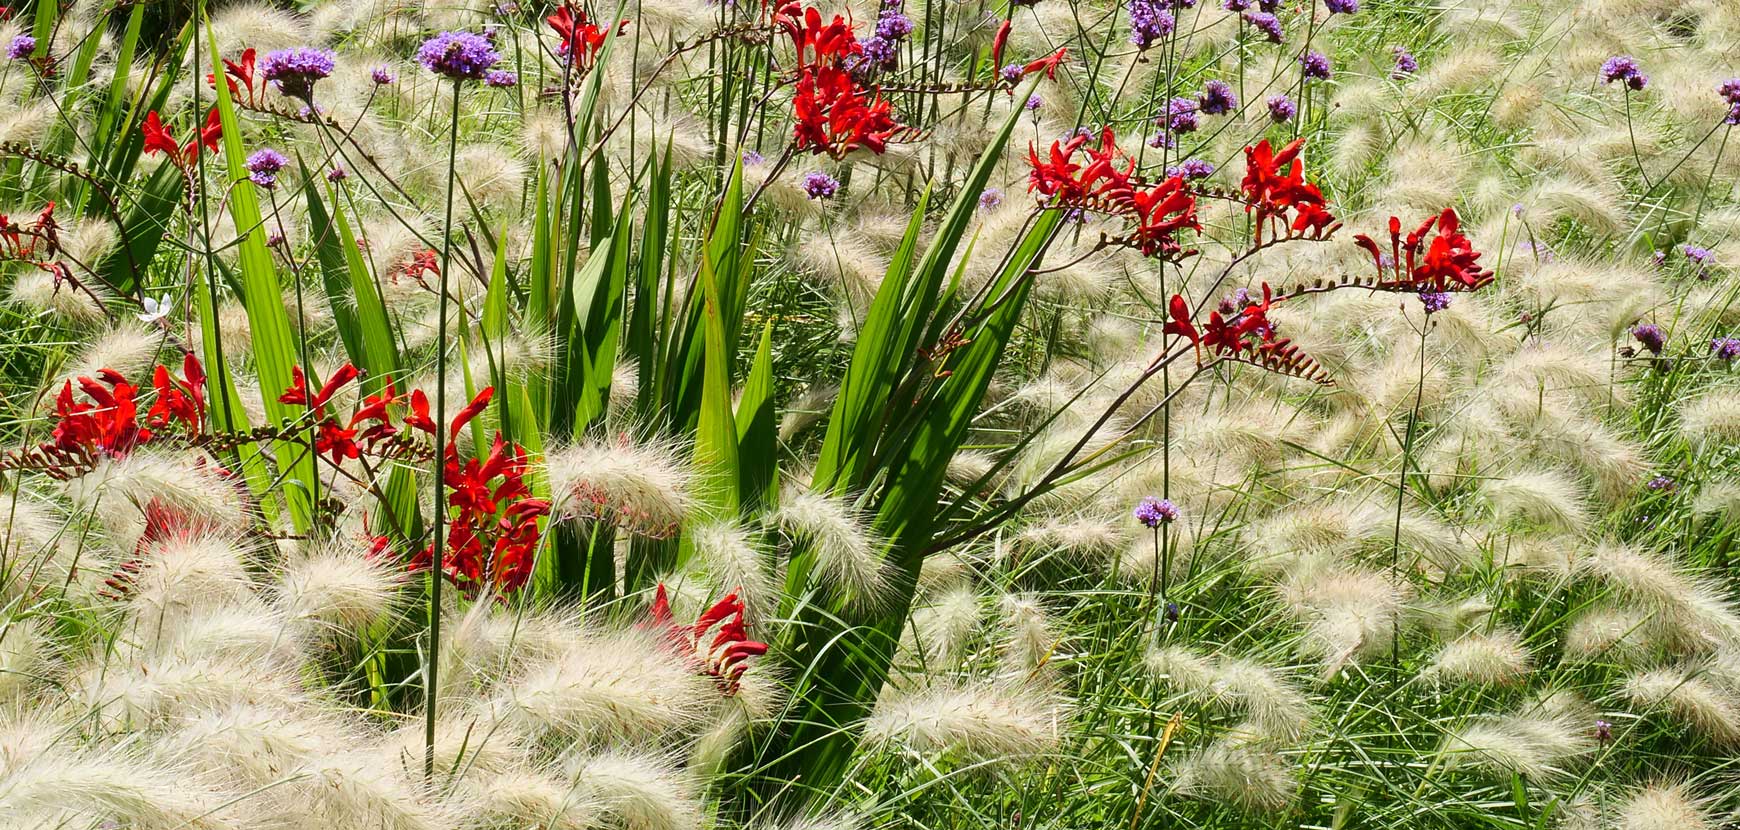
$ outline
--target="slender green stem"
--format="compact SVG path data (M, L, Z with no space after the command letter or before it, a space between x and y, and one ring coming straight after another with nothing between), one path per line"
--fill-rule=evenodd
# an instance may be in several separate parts
M455 79L451 114L446 204L442 238L443 249L438 306L436 373L436 423L434 473L434 508L429 610L430 639L425 668L425 743L424 772L426 778L432 778L434 769L440 622L440 600L445 548L443 528L447 506L444 482L444 464L449 438L446 428L447 332L451 254L451 240L457 135L460 111L461 81Z

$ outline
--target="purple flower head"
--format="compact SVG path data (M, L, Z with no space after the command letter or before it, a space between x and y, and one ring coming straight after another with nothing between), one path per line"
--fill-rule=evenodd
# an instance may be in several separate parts
M895 68L898 63L898 49L895 41L877 36L859 41L861 51L852 68L861 69L867 72Z
M1252 0L1223 0L1222 6L1226 11L1233 12L1242 12L1251 8L1252 4Z
M1158 499L1150 496L1142 499L1134 510L1134 516L1142 524L1150 528L1157 528L1163 524L1171 523L1179 517L1181 511L1168 499Z
M504 70L490 70L485 74L484 81L487 86L499 88L510 88L517 85L518 79L515 73Z
M1630 332L1631 336L1641 345L1653 354L1659 356L1662 352L1665 345L1665 334L1658 325L1644 323L1633 327Z
M1656 475L1645 484L1648 489L1657 491L1670 492L1677 489L1677 484L1674 479L1666 475Z
M489 39L476 33L447 31L430 38L421 45L417 53L417 60L429 71L456 80L475 80L484 78L486 72L501 59Z
M29 60L37 49L37 39L31 36L22 34L13 38L8 47L8 56L13 60Z
M1167 178L1178 177L1187 180L1195 180L1205 178L1213 174L1216 168L1212 163L1198 159L1187 159L1179 164L1165 168Z
M280 153L270 148L263 148L249 155L245 162L245 167L250 173L249 177L256 185L267 188L275 186L276 176L288 163L288 159Z
M1180 97L1172 99L1168 104L1164 123L1168 131L1176 133L1188 133L1196 131L1199 126L1196 100Z
M1708 265L1713 261L1714 255L1712 250L1688 244L1682 246L1682 250L1687 259L1693 263L1700 265Z
M1332 77L1332 68L1329 58L1322 53L1314 51L1308 51L1299 59L1302 69L1302 73L1305 78L1327 80Z
M1606 720L1600 719L1596 719L1594 724L1597 741L1604 744L1612 740L1612 724Z
M1740 125L1740 101L1732 104L1729 112L1723 122L1731 126Z
M268 232L267 239L268 246L275 247L283 245L286 240L282 233L274 230Z
M396 82L396 76L385 64L372 69L370 73L371 80L378 85L388 85Z
M1250 293L1248 288L1241 287L1236 289L1230 294L1222 298L1218 305L1219 312L1224 316L1229 318L1239 313L1250 304Z
M1740 357L1740 338L1734 337L1715 338L1711 342L1712 355L1717 359L1725 361L1732 361Z
M1278 18L1268 11L1242 13L1242 19L1256 29L1263 32L1269 41L1275 43L1282 43L1284 39L1284 33L1282 25Z
M1002 67L999 71L999 77L1003 82L1012 84L1020 80L1023 76L1023 66L1018 63L1012 63Z
M312 95L314 83L331 75L335 68L335 56L333 52L315 48L301 46L270 52L260 62L261 77L270 82L285 96L308 100Z
M1665 265L1668 254L1666 250L1655 250L1651 256L1651 264L1657 267L1661 267Z
M1148 146L1158 149L1162 148L1169 149L1177 148L1177 142L1176 137L1169 131L1163 130L1147 141Z
M1719 95L1723 98L1731 105L1740 105L1740 77L1732 78L1722 83L1717 90Z
M1180 608L1176 602L1167 602L1164 615L1167 623L1177 623L1180 617Z
M1035 94L1030 96L1024 105L1025 109L1029 111L1035 111L1043 105L1043 100L1039 95Z
M1419 291L1418 297L1425 311L1428 315L1446 310L1451 305L1452 297L1448 292L1436 292L1428 290Z
M1131 42L1139 49L1146 49L1173 32L1176 24L1174 16L1169 12L1160 8L1154 0L1131 0L1128 6L1131 31Z
M350 176L342 166L335 166L330 169L326 175L327 181L336 183L344 181Z
M978 201L980 208L988 211L996 208L1004 201L1004 195L1002 191L996 188L986 188L981 194Z
M742 157L742 162L746 165L750 165L759 164L765 161L764 156L756 150L748 149L743 152Z
M1294 118L1297 113L1297 106L1290 98L1284 95L1276 95L1268 98L1266 103L1272 120L1277 123L1284 123Z
M1325 7L1330 14L1340 13L1347 14L1354 14L1358 12L1359 8L1358 0L1324 0Z
M1392 79L1400 79L1409 76L1418 71L1418 63L1414 56L1404 48L1400 46L1393 47L1394 55L1394 67L1391 74Z
M823 172L815 171L807 174L804 179L803 188L810 200L832 198L840 186L839 181Z
M914 29L914 24L911 18L896 10L891 9L881 12L875 30L875 36L890 41L898 41L909 35Z
M1221 80L1209 80L1204 85L1202 93L1197 97L1201 113L1208 115L1221 115L1232 111L1238 107L1239 102L1230 84Z
M1633 57L1620 55L1611 57L1604 62L1601 68L1601 77L1605 83L1622 82L1632 90L1642 90L1647 86L1648 77L1641 72L1637 62Z

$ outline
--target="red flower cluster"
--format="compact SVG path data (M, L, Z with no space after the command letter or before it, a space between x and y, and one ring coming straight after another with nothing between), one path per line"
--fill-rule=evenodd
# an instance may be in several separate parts
M40 246L45 246L45 256L52 256L59 251L58 231L60 227L54 217L55 202L49 201L39 214L36 220L28 225L13 222L6 214L0 214L0 255L10 259L33 260L38 258Z
M838 158L862 146L880 155L897 128L889 102L882 98L879 87L864 88L850 74L848 61L862 50L849 23L838 14L825 26L816 8L803 9L799 18L797 3L790 3L776 11L773 22L791 36L796 51L797 73L794 100L794 149Z
M237 101L251 105L257 103L257 96L254 78L256 59L256 50L251 47L244 50L238 63L223 59L225 70L225 81L230 91ZM207 83L215 88L216 78L214 73L207 73ZM244 87L247 91L246 96L240 93Z
M1187 189L1181 177L1175 175L1158 184L1146 184L1135 176L1137 161L1118 149L1113 131L1108 127L1102 134L1099 149L1086 148L1089 136L1077 135L1068 142L1053 142L1046 161L1041 159L1035 147L1029 149L1030 172L1029 189L1051 198L1053 205L1090 208L1128 215L1137 225L1126 243L1148 255L1177 255L1181 249L1174 235L1182 229L1202 230L1197 217L1195 196ZM1073 160L1078 150L1085 153L1087 164L1078 164Z
M768 645L748 638L745 620L745 604L736 592L730 593L701 614L693 625L678 625L674 621L665 586L660 583L646 624L662 633L667 643L681 654L698 662L703 672L713 678L722 692L728 696L736 693L749 658L766 654ZM710 630L715 632L710 642L702 646Z
M337 418L326 413L326 406L339 389L359 376L359 370L347 362L329 378L319 391L310 397L307 390L305 375L300 367L292 367L293 383L279 398L279 403L304 406L310 410L316 422L315 452L329 455L334 464L359 457L360 451L356 441L357 429L353 427L341 427Z
M184 146L179 144L161 121L158 113L154 110L148 113L141 127L144 138L144 152L151 154L164 153L176 166L187 169L196 161L201 147L216 153L222 133L219 111L214 107L208 113L205 125L194 140Z
M1301 138L1291 141L1277 154L1266 139L1254 146L1245 148L1246 170L1241 186L1247 200L1246 211L1255 213L1255 244L1262 244L1264 230L1270 219L1281 219L1289 237L1309 235L1314 238L1322 238L1340 226L1326 208L1326 202L1318 186L1303 180L1301 154L1306 140Z
M183 379L177 379L165 365L159 365L154 369L153 382L156 399L147 415L147 422L151 427L161 430L178 421L184 425L191 436L203 433L207 410L204 385L206 381L202 364L192 353L186 353L183 362Z
M489 455L481 461L473 457L461 462L453 440L470 421L483 411L493 394L493 387L486 387L451 420L443 467L443 482L449 490L448 507L456 511L450 521L442 565L443 575L471 597L488 585L498 597L521 589L532 575L541 530L537 521L550 512L549 501L533 498L525 480L530 461L522 446L507 444L498 431ZM404 420L407 425L432 433L434 424L427 417L427 403L420 392L412 393L412 413ZM431 544L414 557L412 568L425 569L432 564L434 552ZM358 412L359 418L377 404L377 400Z
M1389 220L1390 248L1387 267L1384 254L1372 238L1363 234L1355 235L1356 243L1372 255L1379 274L1379 281L1373 288L1414 291L1429 289L1436 292L1474 290L1491 282L1493 272L1478 265L1480 253L1474 249L1469 239L1460 232L1459 219L1453 208L1446 208L1437 216L1428 218L1403 239L1400 218L1393 217ZM1428 244L1426 238L1436 225L1436 234Z
M1184 336L1198 351L1199 362L1202 349L1217 357L1255 364L1271 370L1324 383L1330 382L1316 362L1285 338L1277 338L1275 326L1266 315L1276 301L1267 282L1262 285L1263 298L1260 303L1246 299L1244 307L1225 317L1218 311L1211 311L1207 322L1200 327L1192 322L1190 307L1181 295L1174 294L1169 301L1168 311L1171 319L1163 327L1163 333Z
M609 35L609 30L589 21L583 10L577 11L565 5L546 18L547 23L561 38L558 54L567 56L581 71L589 68ZM624 33L630 23L626 18L618 23L618 35Z
M55 411L58 421L52 433L55 448L66 451L123 458L135 447L150 440L153 433L138 426L136 395L139 389L114 370L105 368L98 371L98 378L81 377L77 379L80 388L92 402L75 402L72 381L67 381L56 398Z

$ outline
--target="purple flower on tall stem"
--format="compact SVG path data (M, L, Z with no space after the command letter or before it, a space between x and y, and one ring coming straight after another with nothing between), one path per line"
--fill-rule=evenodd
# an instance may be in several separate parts
M1230 112L1238 107L1238 100L1230 84L1219 79L1207 81L1197 99L1200 111L1207 115L1220 115Z
M501 59L489 39L476 33L447 31L430 38L421 45L417 53L417 60L429 71L456 80L480 80Z
M1393 50L1394 54L1394 67L1391 73L1391 77L1398 80L1411 75L1418 71L1418 63L1414 56L1407 50L1400 46L1394 46Z
M1196 101L1189 98L1179 97L1171 100L1168 104L1164 124L1168 131L1174 133L1188 133L1196 131L1199 126Z
M1359 8L1358 0L1324 0L1324 4L1327 11L1332 14L1338 13L1349 14L1354 14L1358 12Z
M1039 95L1035 94L1030 96L1023 106L1027 111L1035 111L1043 105L1043 100Z
M517 74L504 70L491 70L484 76L484 81L487 86L498 88L510 88L516 86L518 81Z
M1732 361L1740 357L1740 338L1734 337L1714 338L1711 343L1712 354L1717 359L1725 361Z
M1648 489L1660 492L1671 492L1677 489L1677 482L1672 478L1666 475L1660 475L1658 474L1645 483Z
M1179 517L1180 511L1169 499L1150 497L1141 499L1134 511L1135 518L1143 525L1150 528L1156 528L1174 521Z
M1284 31L1281 23L1275 15L1267 11L1260 11L1256 12L1246 12L1242 15L1242 19L1256 29L1264 33L1269 42L1282 43L1284 39Z
M30 59L34 54L38 44L37 39L29 35L20 34L12 39L7 49L9 58L16 61Z
M1276 95L1268 98L1266 102L1272 120L1277 123L1284 123L1295 117L1297 113L1297 106L1290 98L1284 95Z
M1012 63L999 68L999 79L1005 83L1012 84L1017 82L1023 77L1024 73L1022 64L1016 63Z
M326 175L327 181L335 183L345 181L349 175L347 171L341 166L335 166L330 169Z
M1252 0L1223 0L1222 7L1225 10L1231 12L1242 12L1251 8L1252 4Z
M1146 49L1170 34L1175 28L1176 20L1170 12L1160 8L1154 0L1130 0L1128 7L1131 31L1131 42L1139 49Z
M1643 90L1647 85L1649 80L1647 75L1642 73L1637 62L1633 57L1621 55L1608 58L1602 65L1601 74L1604 83L1622 82L1631 90Z
M335 56L333 52L305 46L269 52L260 62L261 78L271 82L284 95L304 100L310 100L315 82L330 76L335 68Z
M764 156L759 152L753 149L746 149L742 155L742 162L746 165L752 165L759 164L765 161Z
M249 179L259 186L267 188L275 187L276 176L288 163L288 159L280 153L270 148L264 148L256 151L247 157L244 165L250 174Z
M1702 265L1708 265L1714 260L1714 253L1709 249L1697 246L1687 244L1682 246L1682 251L1689 261L1695 264Z
M825 173L816 171L806 174L802 187L810 200L833 198L840 186L839 181Z
M1424 309L1425 313L1429 315L1446 310L1451 305L1452 297L1448 292L1437 292L1429 290L1423 290L1419 292L1418 297Z
M1659 356L1665 347L1665 334L1658 325L1642 323L1631 329L1630 334L1638 343L1653 354Z
M1308 51L1299 59L1302 69L1302 73L1305 78L1314 79L1329 80L1332 76L1332 69L1330 59L1321 52L1313 51Z
M1004 199L1004 194L1000 189L994 188L987 188L980 193L979 201L979 205L982 210L992 210L1000 206Z
M370 73L371 80L377 85L388 85L393 83L396 79L396 75L385 65L380 65L372 69Z
M1214 173L1216 169L1215 165L1207 161L1198 159L1187 159L1179 164L1166 167L1166 178L1178 177L1187 180L1194 180L1206 178Z

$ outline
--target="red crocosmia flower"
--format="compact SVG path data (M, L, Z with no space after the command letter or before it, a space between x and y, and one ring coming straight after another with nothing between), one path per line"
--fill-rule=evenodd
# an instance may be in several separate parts
M993 39L991 50L991 66L994 72L1001 66L1002 57L1012 26L1011 20L1005 18L1001 23Z
M194 140L185 145L178 145L173 136L162 123L157 111L149 111L141 128L144 139L143 151L149 154L164 153L176 165L187 169L197 158L200 146L215 152L222 134L221 121L218 110L214 107L208 113L205 125Z
M821 65L841 66L848 58L859 53L862 48L854 34L852 25L843 16L835 15L830 23L823 25L819 10L807 7L800 19L782 9L775 17L776 25L785 30L793 42L797 65L800 70Z
M881 154L898 126L893 119L889 102L882 98L880 92L862 89L844 68L823 65L806 68L799 77L794 98L794 149L840 158L859 147Z
M1075 152L1087 143L1088 135L1077 135L1065 143L1054 141L1048 152L1049 160L1041 161L1035 148L1030 143L1029 158L1031 168L1029 180L1029 191L1038 191L1041 195L1054 197L1061 202L1077 201L1091 195L1081 173L1083 167L1072 161Z
M450 427L449 440L455 440L462 428L485 409L493 396L493 387L485 387L463 408L455 415Z
M144 139L143 151L148 154L164 153L179 164L180 158L180 145L162 124L159 115L156 111L151 111L147 115L141 129Z
M58 422L51 436L59 449L123 458L137 445L148 442L152 436L151 430L139 428L137 421L136 387L126 382L120 374L109 368L98 371L98 380L83 376L77 379L80 388L92 403L75 402L71 380L66 383L56 399L55 410Z
M225 71L225 81L231 93L246 102L253 103L255 99L254 73L256 60L256 50L250 47L244 50L239 61L223 60ZM207 82L215 88L216 78L214 73L208 73ZM248 91L244 97L239 91L244 88Z
M166 366L160 365L155 368L153 378L156 400L147 414L147 422L152 428L161 429L177 421L185 425L189 433L196 435L202 432L206 413L203 367L191 353L184 356L184 380L176 379Z
M1197 219L1195 198L1186 190L1181 177L1174 176L1157 186L1132 192L1128 202L1137 219L1134 241L1145 256L1158 253L1174 254L1181 248L1173 236L1179 230L1187 228L1200 231L1201 227Z
M580 68L589 67L609 35L609 30L589 21L583 10L577 11L565 5L546 18L546 22L562 38L558 54L567 55ZM618 23L618 34L624 33L631 21L624 19Z
M1289 211L1296 211L1290 226L1294 234L1309 230L1317 237L1334 230L1334 218L1327 212L1325 199L1317 185L1304 181L1300 156L1304 146L1304 138L1294 139L1277 154L1266 139L1254 146L1245 148L1246 172L1240 186L1246 196L1246 210L1255 214L1255 242L1261 245L1265 226L1270 218L1286 218Z
M392 375L386 375L381 393L365 396L362 404L346 426L357 428L359 424L367 424L359 436L363 442L372 445L379 441L389 439L398 434L399 430L392 422L391 407L402 404L405 399L398 393Z
M1182 336L1189 340L1195 347L1201 344L1202 336L1192 321L1189 306L1185 299L1181 295L1175 294L1170 299L1168 308L1170 320L1163 325L1163 333Z
M701 613L694 625L677 625L673 618L665 586L660 583L644 625L660 633L666 644L683 656L696 662L701 672L713 678L723 694L729 696L737 692L749 658L766 654L768 645L748 638L745 604L736 592L732 592Z
M455 444L448 443L442 465L443 484L448 488L447 504L452 513L443 560L443 576L473 597L487 586L500 598L521 588L531 576L541 532L538 521L549 513L550 502L532 497L524 478L530 465L523 447L508 444L497 432L490 453L484 459L468 458L462 464ZM487 388L454 418L448 429L455 435L487 404L493 389ZM432 544L415 557L412 567L427 568L434 558Z
M320 423L317 429L315 443L315 452L329 455L335 465L345 459L357 459L361 451L355 439L358 430L341 427L335 419L327 418Z
M1056 70L1067 53L1067 48L1060 48L1055 52L1045 57L1029 62L1022 67L1022 73L1023 77L1038 71L1044 71L1048 79L1055 79Z
M422 390L413 390L410 396L410 413L405 417L404 422L406 426L414 428L433 436L438 428L430 415L429 408L429 403L425 394Z
M1460 232L1459 218L1453 208L1447 208L1435 217L1429 217L1403 239L1399 217L1392 217L1389 222L1390 246L1388 265L1378 244L1369 236L1362 234L1355 236L1356 244L1371 254L1379 274L1378 282L1371 287L1388 290L1419 291L1427 288L1439 292L1477 289L1491 282L1492 271L1479 266L1480 253L1474 249L1470 240ZM1425 237L1436 230L1436 234L1428 244Z

